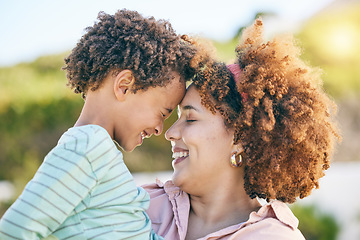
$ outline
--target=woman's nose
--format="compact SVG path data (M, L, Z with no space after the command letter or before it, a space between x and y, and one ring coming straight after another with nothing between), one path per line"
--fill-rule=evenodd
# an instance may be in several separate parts
M166 131L165 136L165 138L169 141L170 141L174 140L179 139L180 135L178 127L178 121L177 121Z

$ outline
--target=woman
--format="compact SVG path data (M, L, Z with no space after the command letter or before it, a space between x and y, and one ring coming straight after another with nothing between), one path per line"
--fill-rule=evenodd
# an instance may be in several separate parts
M299 222L285 203L293 203L298 197L303 198L309 195L313 188L319 188L319 181L328 167L335 137L339 138L331 118L330 109L334 105L319 86L320 80L319 75L300 60L298 51L291 38L279 38L267 43L261 42L262 22L258 19L253 26L244 32L242 41L236 50L238 58L236 64L226 66L220 63L209 64L204 70L195 77L179 107L179 119L166 133L166 137L172 144L174 173L171 181L144 186L150 194L151 201L148 213L155 231L166 239L292 239L305 239L297 228ZM260 206L258 199L267 199L267 204Z

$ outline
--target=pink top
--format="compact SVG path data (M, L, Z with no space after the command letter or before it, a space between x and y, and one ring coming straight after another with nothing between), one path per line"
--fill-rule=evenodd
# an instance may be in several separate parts
M227 240L243 239L250 240L303 240L305 239L298 229L298 220L285 203L278 201L274 201L263 206L256 212L252 212L246 222L231 226L207 235L198 240L212 240L216 239ZM147 212L152 222L152 227L157 234L162 236L167 240L184 240L186 235L187 229L190 206L188 194L182 191L171 182L173 181L168 181L164 184L158 180L157 183L146 185L142 187L150 194L150 206Z

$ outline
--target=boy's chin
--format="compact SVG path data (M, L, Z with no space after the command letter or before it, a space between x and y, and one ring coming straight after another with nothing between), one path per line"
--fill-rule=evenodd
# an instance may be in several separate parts
M116 145L117 149L121 151L130 152L135 149L136 146L131 148L128 148L130 147L120 145L117 141L113 140L114 144Z
M122 151L128 152L132 152L136 147L141 145L142 143L143 142L139 143L133 143L127 142L127 144L123 142L119 143L119 141L113 140L113 141L118 149Z
M126 152L131 152L137 147L141 145L142 144L137 144L139 145L125 146L121 146L121 149Z

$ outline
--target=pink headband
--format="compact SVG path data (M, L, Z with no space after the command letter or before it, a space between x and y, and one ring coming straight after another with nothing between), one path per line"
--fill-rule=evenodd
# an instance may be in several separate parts
M241 75L241 69L239 65L237 64L229 64L231 65L226 65L226 66L228 69L232 74L236 83L238 83L239 80ZM248 98L248 94L243 92L241 93L240 93L242 98L242 102L246 102Z

